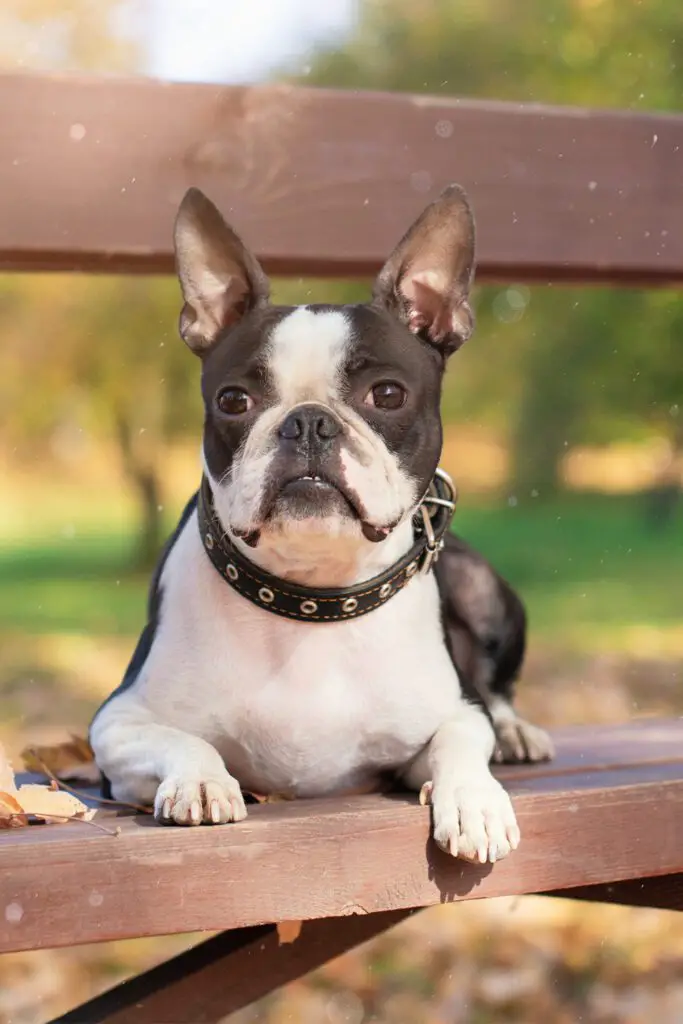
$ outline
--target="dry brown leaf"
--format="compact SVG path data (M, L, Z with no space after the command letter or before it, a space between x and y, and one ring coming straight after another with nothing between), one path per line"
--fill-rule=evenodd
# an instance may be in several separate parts
M19 787L17 798L21 808L26 814L51 823L60 823L66 819L83 820L89 821L95 816L95 810L88 807L72 794L57 789L35 784L26 784Z
M28 820L24 812L22 807L14 794L0 791L0 829L7 829L24 826L28 825Z
M69 740L59 744L27 747L21 754L26 770L45 775L46 769L59 780L69 781L76 780L96 784L101 780L101 774L95 763L93 751L86 739L72 734Z
M276 924L279 945L294 943L301 933L303 921L284 921Z
M4 747L0 743L0 791L5 793L16 794L16 786L14 774L11 764L6 755Z

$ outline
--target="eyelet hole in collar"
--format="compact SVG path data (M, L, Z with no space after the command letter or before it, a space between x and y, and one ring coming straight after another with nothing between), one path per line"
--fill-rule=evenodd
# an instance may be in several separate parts
M300 605L300 610L303 614L307 615L311 615L315 614L318 610L318 605L316 601L310 600L303 600Z

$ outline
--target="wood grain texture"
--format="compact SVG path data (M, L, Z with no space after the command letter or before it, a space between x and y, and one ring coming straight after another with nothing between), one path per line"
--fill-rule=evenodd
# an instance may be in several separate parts
M4 268L171 271L171 231L175 210L186 188L194 184L205 190L234 222L272 273L353 275L374 273L415 215L445 184L457 179L471 192L478 218L480 276L499 279L665 282L683 281L683 117L439 99L425 97L298 89L285 86L246 88L44 75L0 76L0 261Z
M683 720L643 722L616 733L613 752L622 758L622 744L631 743L632 755L629 767L605 766L606 730L565 730L557 736L560 760L583 761L583 770L557 774L553 766L505 771L523 832L519 851L493 867L474 867L440 853L430 839L429 813L409 795L371 796L264 805L253 808L247 820L237 825L189 830L157 826L151 819L121 817L118 838L95 833L84 824L34 827L0 834L0 951L66 945L124 937L245 927L285 919L300 920L410 908L463 899L531 893L683 872ZM97 820L113 820L103 813Z
M292 943L280 945L274 925L225 932L114 988L55 1020L51 1024L190 1024L207 1024L220 1021L231 1014L392 927L409 915L411 911L393 911L369 915L305 922L299 937Z

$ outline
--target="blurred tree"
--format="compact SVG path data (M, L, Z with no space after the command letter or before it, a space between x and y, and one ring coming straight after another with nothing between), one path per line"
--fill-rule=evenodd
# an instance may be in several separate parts
M95 283L86 281L79 308L73 312L76 327L71 339L71 355L78 380L86 386L91 397L90 417L95 426L118 443L123 470L138 497L141 513L139 557L142 564L153 563L162 541L162 481L165 465L164 454L169 442L200 430L199 366L177 336L176 325L180 299L176 281L166 278L111 278Z
M139 560L146 565L155 559L161 540L161 514L165 449L169 443L192 432L197 437L201 421L197 363L177 336L176 324L180 301L177 283L169 278L110 278L72 275L8 276L0 277L0 311L4 324L4 343L0 349L0 403L4 411L0 434L5 443L26 455L47 449L61 438L63 448L85 432L100 440L111 439L117 444L122 469L139 501L141 516Z
M616 416L649 428L666 442L657 482L648 497L646 508L653 523L659 526L670 522L681 498L681 468L683 462L683 302L679 292L655 291L634 295L630 319L627 308L622 308L623 329L615 349L615 362L622 372L604 375L604 405Z
M623 4L615 0L548 0L541 6L534 0L421 0L362 0L355 36L340 49L321 52L305 74L309 82L330 87L384 89L518 101L681 110L683 78L683 37L678 0L652 0L648 3Z

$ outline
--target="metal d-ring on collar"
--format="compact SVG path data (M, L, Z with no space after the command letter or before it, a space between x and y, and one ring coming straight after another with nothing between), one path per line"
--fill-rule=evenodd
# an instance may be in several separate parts
M348 620L364 615L383 604L404 587L417 573L428 574L432 569L444 544L444 538L455 510L457 497L453 482L443 470L437 469L413 520L415 539L411 549L385 572L363 583L346 588L335 589L303 587L275 576L259 568L236 548L222 526L215 511L211 489L207 478L203 477L197 499L198 523L204 548L215 569L230 586L257 606L272 613L303 622L331 622Z
M451 478L442 468L437 468L429 488L419 507L422 520L422 526L426 539L426 548L421 571L426 574L431 570L444 546L444 535L455 512L457 500L457 491ZM445 510L447 517L446 528L437 534L434 528L434 510Z

